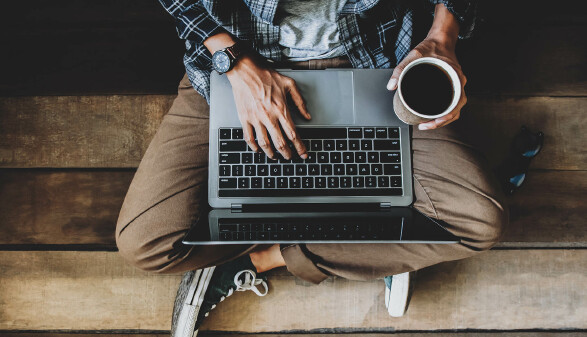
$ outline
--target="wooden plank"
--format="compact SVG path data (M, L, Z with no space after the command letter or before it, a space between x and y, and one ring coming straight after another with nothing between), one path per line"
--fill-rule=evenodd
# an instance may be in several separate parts
M409 330L498 329L587 329L586 314L587 250L507 250L489 252L470 259L443 264L420 271L407 317L390 319L383 305L383 281L357 282L336 278L327 280L316 287L296 279L282 269L270 274L270 293L262 299L251 293L237 293L218 306L204 324L203 330L253 332L309 331L316 329L372 330L382 332ZM122 329L169 330L172 305L180 275L167 276L146 274L124 264L116 252L0 252L0 330L99 330Z
M517 332L464 332L454 331L449 333L443 332L405 332L383 333L368 333L368 337L390 337L394 336L407 337L508 337L514 334L518 337L581 337L586 335L586 332L555 331ZM33 332L34 333L24 332L9 332L1 334L4 337L167 337L169 334L160 334L132 333L118 334L104 333L100 331L94 333L69 333L65 332L59 333ZM237 337L241 336L246 337L291 337L293 334L244 334L232 333L228 334L220 333L212 333L204 331L198 334L198 336ZM365 333L336 333L327 332L323 333L301 334L295 334L295 337L317 337L321 336L340 337L364 337Z
M173 95L145 95L141 96L96 96L24 97L0 98L0 167L137 167L151 139L158 127L163 116L168 110L174 98Z
M585 141L584 132L579 128L587 123L587 98L570 98L536 97L513 98L472 96L462 112L461 119L457 122L467 140L473 144L485 154L492 166L497 166L509 152L511 141L518 132L521 126L525 125L534 131L540 130L545 133L544 147L540 154L534 159L531 165L532 169L587 170L587 150L584 145Z
M89 168L110 167L137 167L142 155L173 99L173 95L153 95L137 96L128 95L124 96L106 96L22 97L0 98L0 167L10 168L45 167L85 167ZM540 97L508 98L473 96L464 110L459 124L468 138L486 154L493 165L499 163L509 150L509 143L522 124L541 130L546 134L544 151L532 162L532 169L587 170L587 152L579 125L587 125L587 114L581 113L587 109L587 98L562 97Z

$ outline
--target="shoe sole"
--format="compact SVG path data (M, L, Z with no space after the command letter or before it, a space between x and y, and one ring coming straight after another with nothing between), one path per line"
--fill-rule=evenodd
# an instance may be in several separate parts
M210 267L201 270L197 270L190 284L189 290L184 302L178 319L177 328L175 329L175 333L173 337L196 337L198 332L195 328L196 321L205 295L215 268L216 267Z
M409 299L410 283L410 277L409 273L404 273L399 275L394 275L391 286L392 290L386 287L385 288L385 303L388 310L388 314L392 317L401 317L405 314L407 307Z

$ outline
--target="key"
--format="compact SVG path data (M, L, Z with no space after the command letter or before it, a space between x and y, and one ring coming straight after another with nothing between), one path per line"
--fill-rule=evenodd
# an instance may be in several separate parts
M355 162L358 163L365 163L366 161L366 154L362 152L356 152L355 155Z
M253 161L253 153L242 153L241 156L241 163L246 164L251 164Z
M398 152L382 152L380 155L380 159L382 163L399 163L400 161L400 153Z
M388 138L399 138L399 128L395 127L393 127L388 128Z
M301 178L299 177L290 177L289 180L289 184L290 188L300 188L301 186Z
M251 188L262 188L262 178L261 178L255 177L257 178L251 178Z
M219 158L219 162L222 164L236 164L240 163L240 154L238 153L220 153Z
M243 174L243 165L233 165L232 168L232 176L242 176Z
M353 152L344 152L342 158L343 162L346 163L353 163L354 161L354 156Z
M398 150L400 149L399 140L375 140L374 143L374 149L377 150Z
M311 164L313 165L308 165L308 174L313 176L321 174L320 173L320 166L317 164Z
M372 150L373 146L373 141L371 140L361 140L361 150L365 151L370 150Z
M335 164L333 168L334 175L344 175L345 173L345 165L343 164Z
M364 138L374 138L375 136L375 129L373 128L363 128Z
M283 175L287 176L291 176L294 175L295 168L294 165L284 165L283 168Z
M311 144L310 149L312 151L318 152L316 151L322 151L322 140L311 140Z
M324 140L324 150L327 151L334 151L335 149L335 141L330 139L326 140Z
M227 141L221 140L220 143L220 151L223 152L236 152L234 151L242 152L246 150L247 149L247 145L245 141L240 140L236 141Z
M376 128L376 138L387 138L387 129L385 128Z
M319 152L317 155L317 159L318 163L328 163L329 161L329 156L327 152Z
M389 187L389 177L385 176L379 176L378 179L378 187Z
M235 178L220 178L219 181L219 188L236 188L237 186L237 179Z
M321 167L321 175L332 175L332 165L330 164L322 164Z
M305 176L307 173L307 166L305 165L296 165L295 170L295 174L298 176Z
M250 184L249 178L239 178L238 181L238 187L241 188L249 188L249 182Z
M230 176L230 165L220 165L219 168L219 175L222 176Z
M362 129L360 128L349 128L348 131L348 138L363 138L362 131Z
M357 175L358 171L357 166L356 164L346 164L346 175L348 175L352 176Z
M400 165L392 164L385 164L384 167L384 174L387 175L400 175L401 173L401 167Z
M288 178L284 177L281 177L277 178L277 188L288 188Z
M339 178L337 177L328 177L328 187L331 188L338 188L339 186Z
M370 176L369 176L365 178L365 186L369 188L376 187L376 183L377 183L376 177Z
M258 165L257 168L257 175L262 176L268 176L269 174L269 166L267 165Z
M254 156L254 163L259 164L265 163L265 153L261 152L262 153L255 153Z
M313 188L313 177L303 177L302 180L302 187L306 189L309 188Z
M229 129L220 129L219 131L220 139L231 139L231 130Z
M360 188L364 187L364 177L353 177L353 187L358 188Z
M351 177L341 177L340 180L340 187L345 188L350 188L352 184L352 180Z
M281 174L281 166L279 165L270 165L270 175L273 176L280 176Z
M255 165L245 165L245 176L255 176L256 174L256 169Z
M347 141L345 140L336 140L336 150L340 151L344 151L347 150Z
M337 152L331 152L330 155L330 163L340 163L341 161L341 153Z
M315 184L316 188L326 188L326 177L316 177L315 180Z
M360 141L358 140L349 140L348 145L349 143L349 150L356 151L358 151L360 148Z
M235 140L239 139L243 139L243 130L238 128L232 130L232 139L236 139Z
M317 159L316 158L316 153L314 152L308 152L308 156L306 160L303 162L308 163L316 163Z
M371 167L371 174L374 175L382 175L383 173L383 168L381 164L372 164Z
M359 174L362 175L369 175L370 173L370 171L369 164L360 164L359 167Z
M275 188L275 178L271 177L267 177L263 179L263 182L264 188Z
M377 152L369 152L367 156L369 164L370 163L378 163L379 161L379 153Z
M397 176L395 177L390 177L390 187L401 187L402 185L401 180L401 176Z

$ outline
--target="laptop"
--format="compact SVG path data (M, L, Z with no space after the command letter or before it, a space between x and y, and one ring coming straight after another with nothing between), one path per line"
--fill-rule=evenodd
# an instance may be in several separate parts
M213 72L211 77L208 200L210 209L204 213L183 239L184 244L193 245L220 244L305 243L456 243L460 240L445 229L445 223L428 217L411 206L414 200L409 126L400 121L393 112L393 94L386 89L386 84L392 73L392 69L329 69L325 70L283 70L279 72L296 80L312 118L311 122L303 119L292 103L290 107L298 133L308 149L308 158L304 160L296 156L289 161L281 157L273 161L263 153L255 153L246 144L237 114L231 86L226 76Z

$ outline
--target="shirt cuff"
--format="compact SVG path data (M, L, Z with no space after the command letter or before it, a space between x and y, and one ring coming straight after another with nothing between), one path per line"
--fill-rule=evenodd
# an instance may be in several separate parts
M474 32L478 19L477 11L478 7L477 1L455 0L430 0L431 5L443 4L455 17L459 23L460 27L459 36L460 39L466 39L472 36ZM434 10L432 7L431 11L433 14Z

